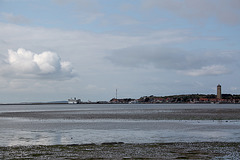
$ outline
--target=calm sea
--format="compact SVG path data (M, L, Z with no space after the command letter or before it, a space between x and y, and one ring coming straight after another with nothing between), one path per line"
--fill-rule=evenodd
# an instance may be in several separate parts
M44 145L67 144L77 144L94 143L113 142L136 143L152 143L181 142L206 142L210 141L233 142L240 142L240 120L171 120L156 120L146 117L146 119L122 119L118 118L110 119L111 118L76 119L66 118L72 113L78 112L82 114L111 114L132 115L140 113L148 113L149 116L160 110L168 112L178 109L197 109L222 108L239 109L240 105L226 105L198 104L191 105L181 104L164 104L152 105L134 104L124 105L100 104L96 105L90 104L71 105L65 104L67 105L0 105L0 113L23 112L27 112L33 115L37 112L44 111L43 114L49 115L50 117L54 117L54 114L63 114L58 118L45 118L23 117L19 118L15 117L0 117L0 146L27 145Z

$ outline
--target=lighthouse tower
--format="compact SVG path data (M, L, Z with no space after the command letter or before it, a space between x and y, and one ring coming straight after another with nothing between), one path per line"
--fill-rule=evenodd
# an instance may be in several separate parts
M217 98L220 99L222 98L221 90L221 86L222 85L218 84L217 89Z

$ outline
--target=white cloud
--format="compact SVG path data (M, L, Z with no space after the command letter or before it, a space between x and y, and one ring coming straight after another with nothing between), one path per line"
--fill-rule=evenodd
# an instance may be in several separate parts
M61 70L62 66L61 65L60 58L56 53L50 52L44 52L40 54L35 54L33 60L36 63L40 70L40 74L44 74L53 73L59 70Z
M3 68L0 72L3 76L4 75L17 78L50 78L63 79L67 78L68 79L72 77L73 75L73 69L70 62L62 62L61 59L56 53L48 51L38 54L31 51L26 50L22 48L20 48L16 51L10 50L8 50L8 56L4 61L3 59L0 67Z
M200 69L195 69L191 70L181 71L181 73L183 73L187 75L194 76L200 76L215 75L220 75L229 73L229 71L225 66L221 65L212 65L210 66L205 66Z

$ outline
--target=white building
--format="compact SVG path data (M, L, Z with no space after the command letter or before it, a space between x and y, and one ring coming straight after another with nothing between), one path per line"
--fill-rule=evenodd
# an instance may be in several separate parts
M76 99L76 97L74 98L68 99L68 104L78 104L82 101L80 99Z

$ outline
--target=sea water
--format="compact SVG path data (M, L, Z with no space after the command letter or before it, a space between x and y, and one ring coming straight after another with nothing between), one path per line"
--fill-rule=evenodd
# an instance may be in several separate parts
M240 142L240 120L163 120L151 119L151 117L146 117L146 119L130 119L108 118L100 119L96 118L88 119L81 119L81 117L73 119L67 117L78 112L82 114L115 114L130 115L148 113L149 116L160 110L163 112L170 112L179 109L195 109L224 108L233 109L240 108L240 105L212 105L208 104L204 105L188 104L159 104L155 105L147 104L127 104L123 105L113 104L84 104L74 105L63 104L59 105L4 105L0 106L0 113L23 112L31 113L42 112L49 115L49 117L54 117L54 114L62 114L62 116L55 118L46 118L23 117L19 118L14 116L12 117L0 117L0 146L31 145L44 145L67 144L77 144L96 143L113 142L136 143L156 143L179 142L213 142L217 141L226 142Z

